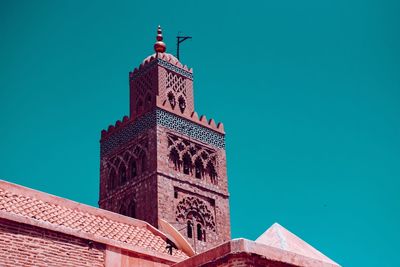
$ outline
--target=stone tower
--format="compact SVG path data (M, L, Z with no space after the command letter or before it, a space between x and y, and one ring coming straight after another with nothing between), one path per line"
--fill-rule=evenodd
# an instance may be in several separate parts
M186 237L196 251L200 252L226 241L230 240L229 198L226 168L225 135L222 123L216 124L213 119L207 120L205 116L198 117L194 108L193 85L193 71L172 55L167 53L160 26L154 47L155 53L144 60L140 66L129 73L130 99L130 116L116 122L101 133L100 188L99 206L104 209L146 221L158 228L159 218L167 221Z

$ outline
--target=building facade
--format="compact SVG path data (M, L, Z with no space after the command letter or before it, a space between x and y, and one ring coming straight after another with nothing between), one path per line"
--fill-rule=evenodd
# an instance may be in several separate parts
M166 53L166 46L162 40L161 28L158 28L157 40L154 46L155 53L145 59L141 65L129 74L130 98L130 115L102 132L101 140L100 179L100 191L99 206L104 209L146 221L158 228L158 219L164 219L184 235L196 251L200 252L224 242L230 239L229 199L225 147L225 135L222 123L217 125L213 119L207 120L205 116L198 117L194 107L193 84L193 71L181 63L173 55Z

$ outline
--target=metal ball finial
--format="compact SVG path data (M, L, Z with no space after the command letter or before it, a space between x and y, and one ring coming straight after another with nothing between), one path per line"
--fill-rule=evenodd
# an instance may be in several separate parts
M166 44L162 41L163 39L161 26L159 24L157 31L156 43L154 45L154 49L156 53L164 53L166 50Z

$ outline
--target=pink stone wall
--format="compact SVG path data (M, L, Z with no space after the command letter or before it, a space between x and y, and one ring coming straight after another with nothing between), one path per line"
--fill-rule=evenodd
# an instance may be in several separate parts
M3 219L0 219L0 266L10 266L8 267L22 266L104 266L104 245L92 242L79 238L48 230Z
M206 229L206 241L198 241L195 232L191 238L187 238L193 247L198 252L202 252L231 239L230 230L230 222L229 203L228 188L226 172L226 167L225 150L216 148L202 143L197 144L208 149L216 151L217 159L217 174L218 172L217 184L213 184L207 177L200 179L196 178L193 174L185 174L181 171L176 171L174 164L169 160L168 135L172 132L165 127L157 126L158 146L158 179L158 213L159 217L164 219L180 231L180 233L187 237L186 221L177 221L177 206L187 197L200 199L211 213L215 223L214 229ZM196 142L194 139L190 142Z
M134 266L147 267L162 267L171 266L171 263L154 261L150 256L146 256L140 255L120 249L115 247L107 246L105 253L105 267L130 267Z
M101 159L102 163L106 162L116 156L123 157L124 153L129 147L133 147L137 144L146 149L147 165L145 170L138 171L138 175L132 179L128 178L126 183L119 185L113 190L108 190L106 185L109 179L108 175L108 171L105 164L101 164L100 171L100 196L99 207L113 212L120 213L121 207L124 205L128 205L133 201L135 204L135 218L146 221L156 227L158 226L157 207L157 178L155 171L157 163L156 150L156 140L155 131L151 129L125 144L122 144L120 148L114 151L112 154L105 156Z
M257 267L261 266L274 267L295 267L296 265L289 264L287 263L270 260L262 256L254 254L246 253L237 253L233 254L221 255L216 254L214 259L201 264L202 267ZM201 265L189 260L184 262L178 263L172 266L179 267L186 267L199 266Z

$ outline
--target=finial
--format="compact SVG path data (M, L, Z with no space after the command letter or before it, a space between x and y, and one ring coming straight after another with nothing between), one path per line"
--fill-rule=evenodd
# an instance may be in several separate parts
M164 42L162 41L163 39L161 26L159 25L158 27L156 40L158 41L154 44L154 49L156 53L161 52L159 53L164 53L166 50L166 46Z

